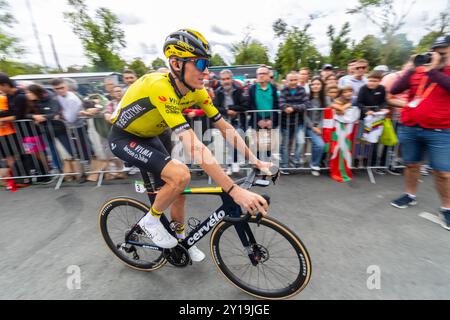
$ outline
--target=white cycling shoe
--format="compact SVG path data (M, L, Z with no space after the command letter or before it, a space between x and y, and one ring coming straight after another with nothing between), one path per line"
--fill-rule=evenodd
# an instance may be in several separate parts
M174 248L179 244L176 238L172 236L160 222L155 224L145 224L143 218L139 223L140 227L153 242L157 246L161 248L168 249Z
M196 246L192 246L188 251L188 252L190 256L192 261L195 262L200 262L204 260L206 256L205 255L202 251L199 250Z

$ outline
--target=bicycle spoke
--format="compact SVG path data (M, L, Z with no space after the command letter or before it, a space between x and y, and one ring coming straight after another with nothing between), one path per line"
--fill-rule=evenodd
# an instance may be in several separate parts
M271 263L275 264L279 266L283 269L287 271L296 275L298 274L298 272L290 271L292 270L288 269L284 266L276 262L271 260Z
M273 272L275 273L273 274L277 274L279 275L283 278L287 280L291 280L289 279L282 273L275 271L274 268L272 268L267 265L264 266L266 267Z
M287 259L297 261L298 259L298 257L290 256L292 257L286 257L272 256L271 254L270 258L271 260L276 259Z
M276 246L275 244L279 244L280 243L284 240L284 241L288 242L288 240L284 238L281 239L277 241L273 244L273 247L277 247ZM268 249L271 247L268 245L267 248Z
M225 252L229 252L233 254L233 252L238 252L239 254L239 256L244 256L244 257L246 256L244 252L241 251L243 250L239 250L239 251L233 248L230 249L226 248L228 249L223 249L222 247L221 251Z
M265 272L265 269L263 268L261 268L263 273L266 280L267 288L270 288L269 283L269 279L271 278L268 278Z
M224 239L227 240L238 252L242 252L243 248L242 247L240 248L237 247L235 243L239 241L240 244L240 241L238 237L237 236L236 240L232 241L227 238Z
M241 278L244 278L244 276L249 269L249 268L251 265L252 264L248 264L246 268L245 268L243 273L242 274Z
M285 279L281 278L278 273L274 271L270 268L266 266L264 266L268 269L266 270L275 276L271 278L275 280L276 280L283 286L285 286ZM279 280L282 279L283 281Z
M121 207L119 207L120 209L120 214L121 212L120 218L122 222L123 220L123 223L127 226L129 226L128 222L124 220L126 219L122 218L124 217L124 215L123 211Z
M114 206L108 214L106 222L106 231L110 240L110 242L116 249L119 244L119 246L124 244L124 239L127 231L134 227L138 221L139 217L142 217L146 214L144 209L140 209L125 203ZM128 253L122 250L117 250L116 254L134 264L141 265L146 268L149 268L149 264L155 266L163 261L162 253L137 246L135 246L136 252L140 259L134 260L134 252ZM142 235L135 234L138 242L152 244L143 239Z
M240 288L253 293L258 296L265 297L284 297L300 290L303 278L301 276L302 262L298 256L298 252L303 250L296 242L291 241L291 235L284 232L284 229L275 222L267 221L263 221L258 227L255 221L250 221L248 232L252 232L255 242L251 245L257 245L252 247L255 256L260 262L255 265L252 262L252 258L248 256L247 248L240 247L241 241L238 233L232 231L237 231L232 225L225 228L219 238L220 248L219 252L220 254L222 265L226 266L225 273L228 278L233 280Z

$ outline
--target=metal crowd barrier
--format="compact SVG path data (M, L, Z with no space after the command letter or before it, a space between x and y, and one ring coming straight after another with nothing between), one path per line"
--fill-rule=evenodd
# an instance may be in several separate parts
M28 180L32 182L52 178L58 180L55 189L59 189L65 178L90 175L98 175L97 185L102 186L106 174L124 173L122 169L101 168L100 170L89 170L89 161L100 159L109 163L117 160L110 151L105 137L101 137L94 126L94 117L83 117L75 124L65 124L61 126L62 122L47 121L45 125L37 125L31 120L23 120L15 121L16 138L9 136L1 140L0 159L15 158L14 177L0 177L0 180L15 179ZM306 134L307 125L298 126L302 119L300 114L286 115L280 110L253 110L238 114L234 117L225 116L226 120L237 130L250 148L260 159L280 165L282 170L297 171L308 171L313 147L311 137ZM391 167L398 167L399 146L387 147L359 141L360 137L355 134L352 163L359 160L358 166L353 166L352 170L367 170L371 182L376 183L372 171L374 169L387 169ZM218 131L206 117L187 118L198 137L211 150L220 163L226 166L238 161L241 170L250 170L250 166L239 153L237 154L228 146ZM302 135L304 142L298 167L289 167L289 162L295 158L295 134L289 138L287 165L281 153L286 145L286 129ZM303 120L308 119L323 125L323 109L308 109L303 116ZM80 163L79 170L64 173L62 152L67 158ZM175 153L181 150L176 137L172 134L173 149ZM186 160L192 172L202 172L202 168ZM328 166L321 166L321 170L328 170ZM13 154L1 154L9 150ZM394 128L398 119L393 119ZM364 126L362 119L358 125ZM286 123L294 125L285 127ZM327 160L325 154L322 160ZM361 159L368 159L367 163Z

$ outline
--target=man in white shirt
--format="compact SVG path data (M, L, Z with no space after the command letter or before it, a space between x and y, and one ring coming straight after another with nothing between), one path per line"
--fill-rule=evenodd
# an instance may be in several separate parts
M299 70L299 85L304 88L307 96L309 97L311 92L310 85L309 86L310 78L310 69L306 67L304 67Z
M93 153L92 146L87 133L87 127L82 119L79 118L83 110L83 104L79 97L74 93L70 91L67 82L63 79L54 79L51 84L57 95L57 99L62 108L62 114L67 126L69 130L69 141L72 140L70 144L70 150L68 150L73 158L81 160L83 168L82 169L81 176L78 181L82 183L86 181L86 173L88 170L88 163Z
M359 92L362 87L368 83L368 79L364 76L368 70L368 65L369 67L368 61L364 59L359 59L355 64L354 74L351 76L347 78L343 77L340 82L339 85L341 87L351 86L353 89L353 99L357 99Z
M80 123L79 116L80 111L82 111L82 101L74 93L70 91L66 82L62 79L56 79L52 81L52 85L57 95L57 99L61 106L64 119L72 126L77 127L82 124Z
M358 61L357 59L353 59L349 61L347 68L347 75L344 76L339 79L338 87L343 87L343 83L354 75L356 62Z

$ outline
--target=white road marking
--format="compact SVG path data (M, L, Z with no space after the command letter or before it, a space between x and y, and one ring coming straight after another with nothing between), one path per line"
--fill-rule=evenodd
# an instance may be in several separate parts
M440 217L434 214L428 213L429 212L424 212L420 214L419 215L419 216L432 222L436 223L440 225L442 225L442 221Z

